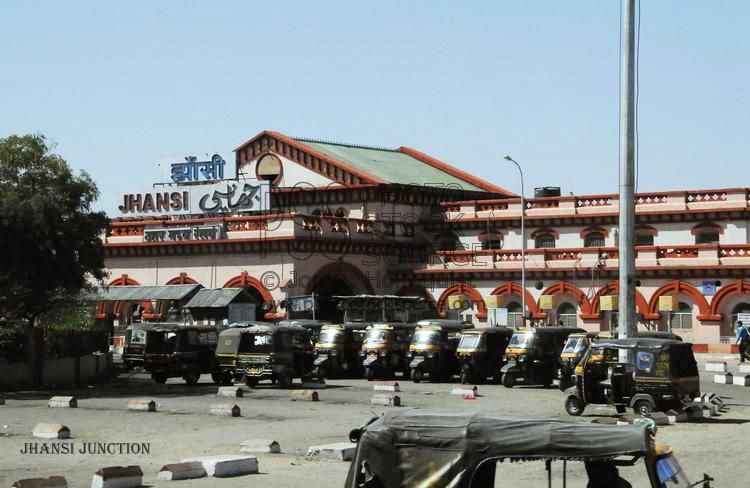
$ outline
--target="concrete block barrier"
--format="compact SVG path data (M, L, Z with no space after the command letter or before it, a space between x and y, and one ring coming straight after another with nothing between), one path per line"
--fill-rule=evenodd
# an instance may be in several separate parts
M292 400L295 401L315 401L315 402L319 401L319 395L317 391L309 390L293 390L292 393Z
M48 406L51 408L77 408L77 399L72 396L53 396L48 402Z
M309 460L319 460L342 461L351 461L356 450L356 444L352 443L336 443L330 444L309 447L308 451L305 457Z
M728 371L726 362L710 361L705 364L705 372L717 372L724 373Z
M714 375L714 383L719 384L732 384L733 382L733 375L730 373L724 373L722 374L718 374Z
M268 439L250 439L242 442L240 451L248 453L280 453L280 446L277 441Z
M376 382L373 386L373 391L386 392L400 392L400 387L398 382L394 381L383 381L381 382Z
M702 419L704 415L702 407L697 405L691 405L685 408L685 412L689 420L698 420Z
M181 461L184 463L198 462L202 464L205 471L208 476L221 477L237 476L258 473L258 462L256 457L243 455L223 455L221 456L213 456L184 459Z
M654 421L657 426L669 425L670 421L668 415L664 412L651 412L647 417Z
M475 397L479 396L478 389L477 385L463 385L458 387L454 387L451 391L451 395L455 395L465 397Z
M124 467L122 466L107 467L97 470L94 475L92 481L91 488L137 488L142 486L143 472L139 466L132 465Z
M48 423L40 423L35 426L32 432L32 436L37 438L52 439L66 439L70 438L70 429L64 425Z
M222 397L227 397L234 398L243 397L243 391L240 387L232 386L225 386L223 387L219 387L218 391L217 396Z
M163 466L158 473L158 480L171 481L201 478L207 475L205 468L201 462L184 462L182 463L168 464Z
M146 399L134 399L127 402L127 409L130 411L136 411L155 412L157 408L156 402L154 400Z
M14 482L11 488L69 488L65 478L61 476L53 476L48 478L32 478L19 480Z
M739 372L742 373L750 373L750 364L741 364L739 367Z
M688 414L683 410L678 411L673 409L671 409L665 412L668 418L669 424L673 424L685 422L688 420Z
M387 406L391 406L396 407L401 406L401 400L400 396L390 393L380 393L374 394L371 398L371 404L374 405Z
M741 376L734 376L733 379L733 385L742 386L750 386L750 375L743 375Z
M702 406L703 412L703 416L706 417L712 417L717 416L719 415L719 411L717 407L715 405L711 404L703 404Z
M241 410L239 406L235 404L211 404L209 408L209 414L213 415L222 416L238 417L241 416Z

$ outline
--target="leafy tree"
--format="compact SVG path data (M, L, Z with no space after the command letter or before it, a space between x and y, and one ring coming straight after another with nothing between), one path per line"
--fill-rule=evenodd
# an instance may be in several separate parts
M101 237L109 221L103 212L93 212L91 206L98 196L96 185L87 173L74 174L63 158L51 152L53 148L42 135L14 135L0 140L0 314L9 320L25 320L29 339L30 360L34 368L34 383L42 384L43 346L44 331L39 318L67 301L75 300L90 281L101 281L105 276Z

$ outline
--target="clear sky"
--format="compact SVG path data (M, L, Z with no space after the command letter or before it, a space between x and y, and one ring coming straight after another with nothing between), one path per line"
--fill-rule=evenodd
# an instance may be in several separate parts
M161 175L155 163L162 158L231 149L266 128L292 135L391 147L407 144L515 192L520 190L516 173L501 157L508 152L524 166L527 186L558 185L566 193L617 193L618 131L619 4L618 0L443 2L277 1L164 1L78 2L8 1L0 3L0 138L13 133L43 132L73 167L90 171L101 189L100 209L114 210L118 191L147 187ZM748 186L750 115L750 1L644 0L641 15L640 70L640 191Z

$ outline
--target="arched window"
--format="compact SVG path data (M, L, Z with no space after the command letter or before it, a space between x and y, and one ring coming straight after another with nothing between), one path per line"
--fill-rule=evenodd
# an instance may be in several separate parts
M502 249L503 242L503 238L502 234L495 232L490 232L488 233L483 233L479 235L479 238L481 245L482 250Z
M453 251L462 249L460 246L460 242L458 238L454 233L450 232L446 232L437 236L435 242L438 250L443 251Z
M731 326L733 331L736 335L736 333L738 326L739 314L750 314L750 304L746 303L741 303L737 305L732 309L731 318L732 321ZM750 322L743 325L750 326Z
M605 239L604 235L600 232L590 232L584 239L584 247L590 248L591 247L605 247Z
M522 309L520 304L516 302L511 302L506 305L508 312L508 320L507 327L523 327L523 318Z
M654 234L651 230L641 229L640 230L636 230L635 235L635 246L654 246Z
M569 303L562 303L557 310L558 321L557 325L564 326L573 327L577 326L577 313L576 308L573 304Z
M541 249L548 248L555 248L556 244L555 237L551 234L543 233L536 236L535 241L535 248Z
M692 306L684 302L680 302L678 306L678 310L670 313L670 329L688 329L692 328Z
M719 225L711 223L703 223L695 226L691 231L695 237L695 245L708 244L718 244L720 240L720 234L723 234L723 228Z

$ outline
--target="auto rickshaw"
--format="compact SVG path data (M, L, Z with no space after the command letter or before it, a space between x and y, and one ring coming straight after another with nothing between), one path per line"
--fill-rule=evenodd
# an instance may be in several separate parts
M144 356L148 330L153 329L153 324L141 323L128 326L125 332L124 344L122 358L123 364L126 369L142 366L144 361Z
M470 329L462 331L456 353L460 366L460 380L463 385L472 382L483 382L490 378L495 382L500 382L506 348L514 332L512 328L502 327L489 327L485 328Z
M635 335L639 338L650 338L663 339L674 340L682 342L683 341L682 337L677 334L671 332L661 331L637 331Z
M367 326L363 324L344 324L342 325L324 325L320 330L319 337L314 347L314 369L313 374L317 379L343 374L351 376L358 376L362 370L362 362L359 354L365 331Z
M216 368L215 375L218 381L224 385L230 385L234 380L238 380L244 377L243 371L238 366L241 335L241 330L247 328L255 326L259 326L274 327L273 323L260 321L245 321L234 323L224 330L219 333L217 347L215 352L216 362Z
M346 488L375 488L426 487L481 488L499 486L543 486L551 488L555 476L555 486L586 486L590 488L615 488L629 486L660 488L688 488L694 486L709 487L710 477L704 473L703 480L692 484L671 450L655 440L655 429L642 426L617 426L565 421L554 419L533 419L505 417L495 413L432 413L415 410L389 412L350 432L350 440L357 443L345 484ZM568 469L568 464L583 462L583 469Z
M700 395L699 374L691 344L672 340L646 338L595 340L575 370L575 385L566 390L565 409L570 415L579 416L588 404L605 404L614 405L619 413L625 412L625 407L632 407L637 413L645 416L653 411L663 411L682 406ZM627 351L627 363L620 362L620 351Z
M289 320L285 319L278 322L278 326L303 327L309 332L312 343L317 343L321 329L323 326L331 324L331 321L312 319L293 319Z
M501 369L503 385L508 388L512 388L518 379L522 379L526 385L540 384L546 387L550 386L558 371L560 354L567 339L572 333L585 333L585 329L570 327L562 327L551 326L519 329L514 332L506 350L506 356L507 364Z
M233 330L239 334L239 344L237 366L237 371L243 374L247 385L253 389L260 381L267 380L278 383L283 388L290 388L294 378L300 378L304 380L311 377L313 362L313 349L308 332L305 328L270 325L254 325ZM234 329L228 329L224 334Z
M371 325L367 327L364 340L361 347L360 354L366 378L370 381L380 378L392 378L396 372L408 372L408 364L407 353L415 325L402 323L381 323Z
M456 351L461 331L474 326L471 322L440 319L419 321L413 335L407 356L410 361L409 368L412 381L418 383L423 380L425 372L433 380L452 377L458 370L459 363L456 357Z
M217 344L217 333L214 327L208 326L165 324L156 324L146 331L146 340L143 367L151 373L151 377L156 383L163 384L171 377L182 377L186 383L191 385L197 383L201 374L211 373L213 381L217 380L215 373L215 351Z
M562 392L572 385L575 367L588 349L592 341L596 339L607 339L612 338L612 333L608 331L595 331L597 332L578 333L574 333L568 336L560 356L560 365L558 374L559 388Z

